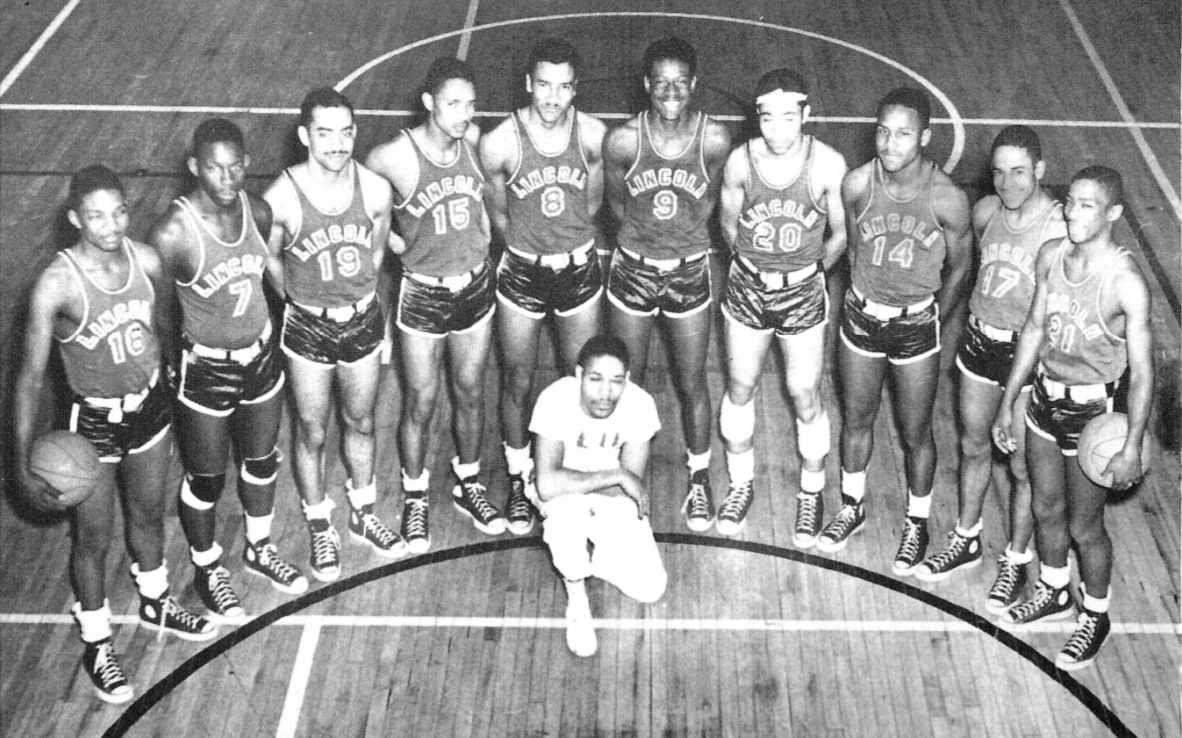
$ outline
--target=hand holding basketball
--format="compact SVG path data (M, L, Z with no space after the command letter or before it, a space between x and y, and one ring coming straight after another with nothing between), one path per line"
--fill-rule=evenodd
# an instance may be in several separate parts
M101 463L97 452L93 445L79 434L56 429L34 439L28 462L28 472L22 481L32 504L45 511L61 511L79 504L96 490L101 473Z
M1123 491L1138 483L1148 470L1151 456L1150 441L1147 432L1142 440L1140 458L1131 458L1122 453L1128 434L1128 417L1123 413L1112 412L1096 417L1087 424L1080 435L1078 445L1078 459L1083 472L1096 484L1116 490Z

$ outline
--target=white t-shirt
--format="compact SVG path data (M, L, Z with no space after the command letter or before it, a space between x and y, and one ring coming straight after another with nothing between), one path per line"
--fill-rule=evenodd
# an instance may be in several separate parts
M618 468L621 450L625 443L642 443L651 439L661 427L654 400L646 391L630 382L625 386L615 410L608 418L597 419L585 414L580 403L580 384L578 378L567 376L556 381L541 393L534 408L529 430L547 439L561 441L564 449L563 467L572 471L593 472Z

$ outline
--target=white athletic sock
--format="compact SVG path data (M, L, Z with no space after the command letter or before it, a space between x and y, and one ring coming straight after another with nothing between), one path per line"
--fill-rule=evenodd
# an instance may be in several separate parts
M1043 583L1055 589L1060 589L1067 586L1070 582L1070 561L1068 564L1062 567L1052 567L1043 562L1040 567L1040 578Z
M139 593L148 599L160 599L168 590L168 572L166 563L162 562L161 566L151 571L143 572L135 562L130 567Z
M955 531L959 536L967 538L974 538L979 536L983 528L983 521L980 519L971 527L966 529L962 527L959 521L955 528Z
M112 636L112 631L110 623L112 615L109 606L109 601L105 600L103 606L96 610L82 610L81 603L76 603L72 606L71 611L79 625L82 640L87 643L93 643Z
M309 505L301 502L304 515L307 520L319 519L320 520L329 520L331 513L335 506L331 499L327 498L314 505Z
M503 444L508 473L512 475L526 476L533 467L531 444L527 443L524 448L516 448L512 447L507 444Z
M741 484L753 481L754 477L754 448L747 451L739 453L726 452L726 460L730 484Z
M927 519L930 515L930 511L932 498L931 494L921 497L915 495L909 491L907 510L906 516Z
M1083 605L1085 609L1095 613L1104 613L1108 612L1111 597L1110 592L1103 597L1094 597L1087 592L1086 588L1086 584L1081 583L1081 592L1083 595Z
M687 450L687 455L688 459L687 464L691 475L696 472L708 469L711 461L711 452L709 449L701 454L695 454Z
M223 552L222 548L219 543L214 542L210 548L204 551L198 551L190 547L191 559L195 566L204 567L210 566L219 560Z
M819 471L811 471L802 467L801 472L800 483L802 491L809 494L818 493L824 490L826 477L823 469Z
M478 476L480 472L480 460L469 463L461 463L458 456L452 458L452 467L458 479L463 480Z
M429 472L424 469L418 478L410 478L404 468L401 472L404 493L427 493L429 486Z
M1023 565L1029 564L1033 561L1034 555L1033 551L1028 549L1022 552L1017 552L1012 549L1012 542L1007 544L1005 551L1005 555L1008 560L1014 564Z
M864 497L866 481L866 471L856 472L847 472L843 470L841 474L841 481L842 493L846 496L850 498L856 503L860 503Z
M351 480L346 480L346 495L351 506L355 509L360 509L367 505L373 505L376 500L376 478L363 488L353 488Z
M274 517L273 513L262 516L252 516L248 513L244 513L246 539L252 544L256 544L265 539L270 537L272 525Z

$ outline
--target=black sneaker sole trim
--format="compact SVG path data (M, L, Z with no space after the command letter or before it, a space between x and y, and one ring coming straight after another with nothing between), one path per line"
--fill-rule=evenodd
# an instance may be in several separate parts
M244 571L264 579L270 583L274 589L282 593L292 595L299 595L308 592L309 584L307 578L302 575L294 581L292 585L284 585L265 573L254 568L250 562L245 561Z
M977 566L981 563L982 559L979 555L977 558L938 573L926 573L928 570L924 568L922 562L916 569L915 576L917 580L927 582L939 582L948 579L953 573L973 568Z
M397 545L391 548L384 548L365 536L354 531L350 528L349 530L350 536L355 541L368 545L379 556L387 559L396 560L404 557L410 553L404 540L401 546Z
M843 550L853 537L861 533L865 527L865 519L863 519L842 539L832 544L826 544L822 535L818 535L816 547L820 551L826 553L835 553Z
M1042 616L1036 619L1015 623L1006 622L1003 618L999 618L997 623L1000 628L1013 632L1022 632L1027 626L1031 626L1036 624L1071 618L1077 615L1074 604L1066 609Z
M141 618L140 622L141 626L156 632L162 631L166 634L175 636L183 640L198 642L211 640L217 637L219 630L216 626L204 633L183 631L178 630L159 625L158 623L146 621Z
M477 530L488 535L499 535L505 532L507 525L503 516L493 519L493 522L499 522L500 526L498 530L495 526L483 523L457 501L453 498L453 507L458 511L462 513L469 518Z

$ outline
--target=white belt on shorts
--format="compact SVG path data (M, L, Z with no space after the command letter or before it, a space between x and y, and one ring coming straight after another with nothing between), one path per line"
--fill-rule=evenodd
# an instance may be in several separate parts
M482 272L487 266L487 262L483 262L469 272L458 275L443 277L432 276L406 270L404 273L406 277L426 285L443 287L454 293L459 291L471 284Z
M109 409L107 421L111 423L120 423L125 413L135 412L140 408L152 389L158 383L160 371L156 369L151 376L147 387L138 392L127 394L121 397L107 398L99 398L87 397L82 399L89 406Z
M1108 398L1112 396L1118 384L1116 381L1104 384L1092 384L1068 385L1049 378L1045 373L1044 367L1040 364L1038 370L1038 380L1046 392L1049 399L1056 400L1066 399L1073 402L1084 403Z
M983 322L974 315L970 314L970 321L976 330L977 330L983 335L993 340L1001 342L1012 343L1018 334L1017 331L1006 330L995 327Z
M339 323L343 323L364 312L374 300L376 293L371 292L353 304L330 308L307 305L291 300L293 304L304 310L320 317L329 319Z
M567 253L545 255L531 254L506 245L506 249L515 255L536 265L544 266L555 271L559 271L573 265L581 266L587 263L595 243L594 238L583 245Z
M661 271L669 271L686 264L692 263L700 260L706 257L709 253L708 249L697 254L685 257L666 259L656 259L644 256L634 252L622 246L618 246L619 250L625 255L633 260L655 268Z
M934 301L934 296L930 296L925 299L911 305L901 307L882 304L866 298L857 288L851 286L851 290L861 304L861 308L864 313L880 321L885 321L922 311L931 305Z
M250 345L239 349L227 349L211 347L195 343L191 343L188 348L194 355L224 361L232 361L244 365L249 364L262 352L272 334L272 326L270 320L268 320L259 338Z
M817 261L799 269L788 272L761 270L752 262L744 256L736 253L735 258L750 274L758 279L770 290L780 290L787 286L796 284L816 274L819 269Z

